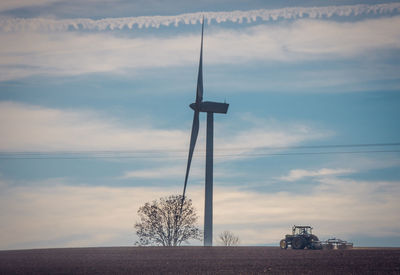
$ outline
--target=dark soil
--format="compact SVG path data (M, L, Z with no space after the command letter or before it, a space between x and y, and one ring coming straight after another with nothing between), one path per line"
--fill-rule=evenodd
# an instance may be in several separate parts
M77 248L0 251L0 274L260 274L265 273L282 274L400 274L400 248L358 248L350 250L283 250L273 247L111 247L109 248Z

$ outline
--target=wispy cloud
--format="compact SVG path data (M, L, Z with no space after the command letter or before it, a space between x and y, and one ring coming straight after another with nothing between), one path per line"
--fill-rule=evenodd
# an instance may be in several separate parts
M189 132L175 129L160 129L152 127L150 122L145 128L141 123L134 126L128 126L111 117L106 116L96 112L85 110L64 110L48 108L11 102L0 102L0 127L3 133L0 137L0 151L68 151L81 150L85 151L98 150L134 150L138 151L151 150L174 154L178 153L186 158L189 139ZM285 127L281 126L273 128L271 123L265 123L262 128L251 125L245 130L230 131L228 136L219 136L215 144L222 150L228 148L238 154L242 152L251 152L259 147L272 146L286 146L298 144L305 141L326 137L326 132L303 125L289 124ZM204 139L200 138L197 149L204 147ZM145 170L141 176L149 174Z
M295 169L290 171L288 175L280 177L280 180L293 182L294 181L300 180L307 177L322 177L331 176L342 175L352 173L356 172L355 171L350 169L337 169L324 168L317 170L313 170Z
M329 69L328 76L335 84L345 81L355 81L365 75L380 79L394 76L392 72L394 68L379 67L379 53L386 53L391 49L399 49L400 41L400 16L343 23L320 20L301 19L288 24L251 26L244 29L232 30L217 28L206 34L204 62L208 64L236 64L267 61L290 62L342 59L376 56L373 67L368 73L364 69L357 74L358 78L343 76L343 72L336 73ZM135 37L131 38L116 36L111 33L93 33L67 32L44 33L30 32L22 34L11 32L1 33L2 41L0 45L0 81L15 79L35 75L77 75L91 73L119 73L140 71L145 69L184 66L196 66L199 48L199 36L185 33L179 35L166 37ZM308 86L319 85L314 83L318 78L315 74L302 79Z
M61 110L8 102L0 102L0 127L3 133L0 138L0 150L5 151L37 151L72 150L82 150L86 151L95 150L162 150L166 148L178 149L186 147L188 133L179 130L169 129L156 129L139 125L136 127L128 127L111 118L106 118L101 114L86 110L75 111Z
M101 73L108 72L119 73L129 70L142 70L147 68L185 65L194 63L197 55L198 38L191 35L168 38L121 38L104 34L56 33L52 34L30 33L23 35L17 33L1 34L3 42L0 46L0 80L6 80L36 75L77 75L89 73Z
M184 165L177 166L173 166L159 167L151 169L136 170L126 171L121 178L122 179L140 178L143 179L155 179L178 178L182 178L185 167L183 162L181 163ZM204 174L204 171L197 169L191 169L191 177L198 177Z
M228 127L226 126L221 130L215 142L217 148L226 153L230 150L234 149L236 153L243 153L244 155L249 152L253 152L260 149L269 149L276 153L280 147L291 146L297 145L307 141L318 140L325 139L334 135L334 132L323 129L319 129L302 122L288 122L257 118L253 116L249 121L246 117L242 123L247 123L248 127L233 134L229 131L223 129Z
M19 1L11 0L2 0L0 3L0 11L4 11L21 8L32 7L46 5L58 2L60 2L63 0L17 0Z
M278 9L264 9L245 11L215 12L205 12L189 13L172 16L148 16L117 18L108 18L99 20L85 19L67 19L61 20L40 18L28 19L12 18L14 19L4 18L0 20L0 30L7 31L24 31L28 30L33 31L43 30L48 31L65 31L71 29L96 30L121 29L126 28L131 29L135 27L139 28L148 27L158 28L161 26L177 26L180 24L196 24L202 21L203 14L209 23L214 22L219 23L228 21L241 23L246 22L253 22L258 20L267 21L275 21L281 19L288 19L309 18L314 19L329 18L333 16L343 16L373 14L391 14L400 12L400 3L386 3L388 4L368 5L361 4L359 5L335 6L315 7L293 7Z
M180 180L183 182L184 172L186 168L186 159L182 157L182 161L174 161L174 164L169 166L162 164L166 166L144 169L140 169L125 171L121 177L118 177L118 179L171 179L169 178ZM199 164L199 158L193 161L190 172L190 181L195 182L201 179L202 181L204 178L205 172L203 163ZM240 174L238 172L228 171L222 168L214 169L214 177L220 179L233 178L238 176ZM181 165L174 165L178 162Z

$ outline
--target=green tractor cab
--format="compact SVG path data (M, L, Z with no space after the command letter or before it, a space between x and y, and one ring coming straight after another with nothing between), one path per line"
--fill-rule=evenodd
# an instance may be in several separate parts
M298 226L294 225L292 228L292 234L287 234L284 239L283 238L280 242L280 246L282 249L286 249L290 246L293 249L322 249L322 245L317 236L311 233L313 228L310 226Z

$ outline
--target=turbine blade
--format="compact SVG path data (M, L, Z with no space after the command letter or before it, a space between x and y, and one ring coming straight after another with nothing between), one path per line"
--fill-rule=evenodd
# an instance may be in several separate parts
M203 96L203 79L202 66L203 48L203 41L204 23L204 18L203 16L202 26L201 45L200 57L198 75L197 87L196 98L196 103L198 103L202 102Z
M190 141L190 145L189 149L187 166L184 184L183 195L182 200L182 204L185 196L185 195L188 178L191 164L193 154L197 138L199 130L199 111L195 111L193 119L192 129Z

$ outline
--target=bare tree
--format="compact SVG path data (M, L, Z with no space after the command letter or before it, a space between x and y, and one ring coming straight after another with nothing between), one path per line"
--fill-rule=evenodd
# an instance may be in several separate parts
M234 235L232 232L228 231L225 231L219 234L219 243L220 243L225 246L234 246L239 244L239 237Z
M136 233L140 239L135 244L145 246L150 245L173 246L181 245L182 242L187 243L189 239L196 239L201 240L201 232L196 224L198 217L190 199L185 197L184 203L181 211L182 195L171 195L171 196L161 198L150 203L145 203L145 205L139 208L138 213L140 221L135 224Z

